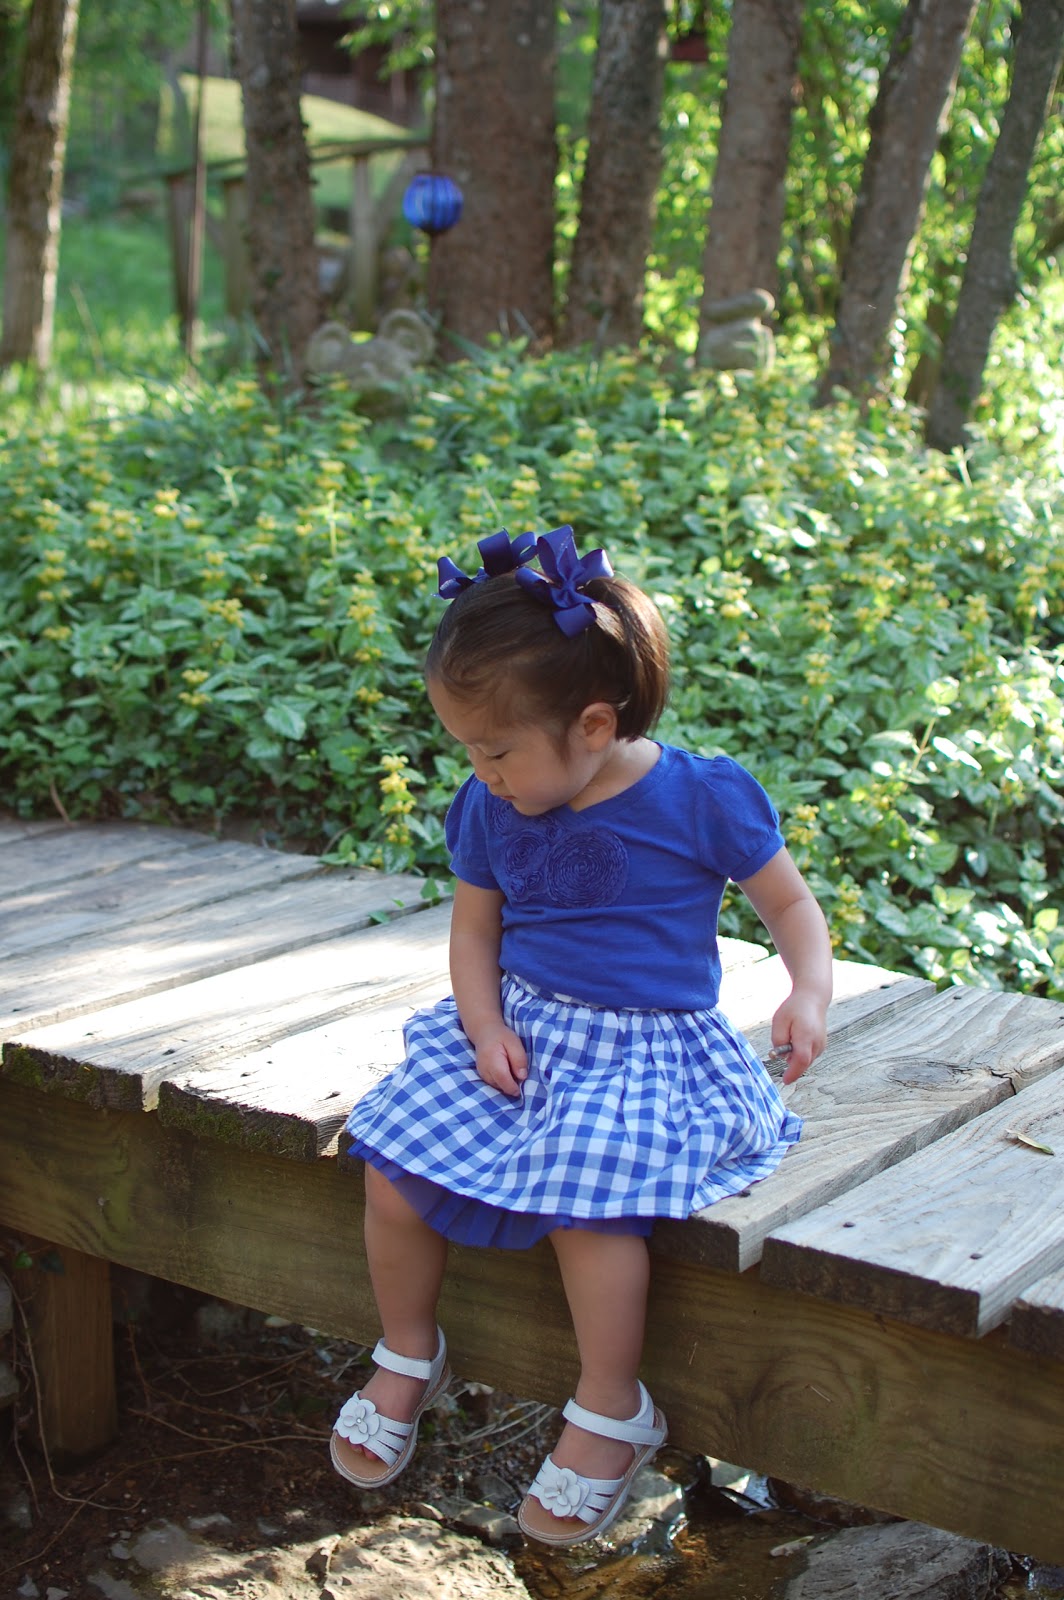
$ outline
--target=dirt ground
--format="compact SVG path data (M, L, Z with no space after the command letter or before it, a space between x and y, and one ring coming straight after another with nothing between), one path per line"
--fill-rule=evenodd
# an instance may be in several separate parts
M41 1449L32 1396L32 1367L15 1331L15 1361L22 1389L16 1409L0 1416L0 1596L15 1597L30 1574L43 1600L50 1587L78 1596L91 1593L84 1581L116 1543L158 1518L195 1529L233 1549L304 1541L378 1520L392 1512L415 1513L427 1500L485 1498L485 1488L501 1501L509 1487L515 1500L557 1432L557 1412L476 1386L455 1384L445 1404L422 1419L419 1454L398 1483L371 1496L362 1496L332 1470L326 1447L332 1419L369 1370L369 1352L147 1279L117 1329L119 1436L101 1456L71 1471L55 1472Z
M557 1411L472 1384L455 1383L442 1405L423 1417L418 1455L399 1481L384 1491L362 1495L332 1471L326 1446L333 1417L371 1368L369 1351L150 1279L115 1271L119 1436L95 1461L58 1473L40 1448L32 1367L16 1318L11 1342L21 1393L14 1409L0 1414L0 1597L4 1600L101 1600L100 1570L116 1571L115 1551L162 1519L231 1552L298 1551L301 1575L308 1546L399 1516L423 1518L427 1509L464 1502L512 1510L560 1428ZM686 1526L672 1545L596 1569L517 1544L506 1552L529 1594L557 1600L765 1600L782 1574L772 1556L827 1532L841 1501L756 1507L708 1487L703 1460L666 1450L655 1463L686 1492ZM992 1593L1010 1600L1062 1599L1064 1572L1016 1562L1010 1580ZM242 1575L224 1593L246 1596L266 1592ZM268 1591L302 1596L307 1592L300 1580ZM856 1521L877 1519L852 1507Z

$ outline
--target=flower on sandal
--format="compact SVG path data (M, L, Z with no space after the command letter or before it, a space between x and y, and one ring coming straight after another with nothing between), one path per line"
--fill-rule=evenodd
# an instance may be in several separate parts
M341 1410L335 1426L335 1431L352 1443L361 1445L365 1444L379 1432L381 1425L381 1418L372 1402L365 1400L357 1393L345 1403Z
M590 1485L571 1468L559 1468L549 1459L544 1464L536 1494L545 1508L558 1517L572 1517L578 1514L590 1491Z

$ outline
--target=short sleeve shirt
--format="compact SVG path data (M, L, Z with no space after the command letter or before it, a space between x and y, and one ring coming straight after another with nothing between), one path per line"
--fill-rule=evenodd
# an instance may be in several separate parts
M728 757L699 757L676 747L664 746L654 767L626 791L577 812L566 806L528 818L471 776L458 791L445 821L453 872L464 882L503 893L501 964L505 970L551 992L591 1004L620 1009L700 1010L718 1003L721 972L716 925L726 882L751 878L784 847L777 814L764 789L748 771Z

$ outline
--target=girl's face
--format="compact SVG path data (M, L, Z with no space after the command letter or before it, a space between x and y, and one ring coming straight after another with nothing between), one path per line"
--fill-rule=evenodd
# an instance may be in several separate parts
M438 681L430 680L427 686L430 699L441 724L465 749L476 775L494 795L511 802L519 813L533 817L567 804L579 809L582 797L609 758L615 742L611 728L603 728L601 718L588 718L597 708L589 707L567 731L560 747L557 730L547 725L496 721L490 711L453 696Z

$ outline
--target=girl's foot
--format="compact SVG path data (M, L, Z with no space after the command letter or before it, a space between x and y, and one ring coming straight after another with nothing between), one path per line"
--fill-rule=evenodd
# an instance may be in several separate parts
M355 1393L342 1408L329 1444L333 1465L347 1479L362 1488L382 1487L395 1479L406 1466L415 1449L420 1415L442 1394L450 1380L444 1335L437 1329L438 1345L435 1357L428 1359L407 1357L390 1350L381 1339L373 1353L377 1368L363 1389Z
M358 1393L364 1401L371 1402L380 1415L404 1424L411 1424L418 1405L425 1395L426 1381L408 1377L378 1367ZM360 1473L368 1477L387 1471L386 1463L367 1446L355 1443L337 1433L335 1437L336 1454L340 1461L357 1468Z
M548 1543L564 1545L582 1542L605 1530L620 1512L637 1469L653 1455L666 1438L665 1420L641 1385L633 1403L593 1412L572 1401L565 1409L566 1427L521 1506L518 1519L524 1533ZM580 1506L586 1515L574 1514Z

